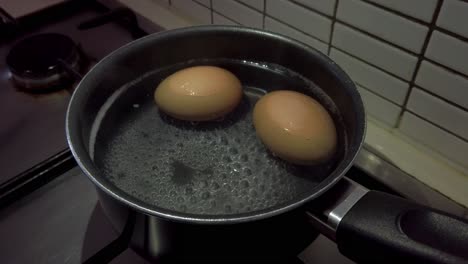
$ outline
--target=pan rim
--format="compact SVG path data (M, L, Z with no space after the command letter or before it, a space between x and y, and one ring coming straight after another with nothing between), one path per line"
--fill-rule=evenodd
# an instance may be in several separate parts
M72 96L69 103L66 116L66 136L69 147L79 166L86 176L101 190L108 195L127 206L135 210L145 214L179 222L202 224L231 224L247 222L259 220L274 216L293 210L318 197L327 191L339 181L350 168L361 148L365 137L366 129L366 122L364 108L359 94L353 83L346 73L327 56L312 47L283 35L264 30L237 26L223 26L210 25L206 26L196 26L165 31L149 35L129 43L112 52L96 64L85 76L79 83ZM159 38L194 31L209 31L216 30L248 33L266 36L278 39L283 42L287 42L300 47L313 55L325 64L329 71L334 71L339 77L341 82L346 83L354 87L351 92L351 100L355 103L356 109L356 114L362 122L357 128L360 138L356 140L355 148L348 151L354 152L347 155L346 161L342 160L333 172L313 188L317 190L302 198L293 200L285 205L277 205L273 207L245 213L225 215L196 215L163 208L155 206L145 206L144 203L132 196L120 190L113 190L99 177L92 171L95 170L93 163L83 159L82 158L87 152L82 144L78 134L73 132L72 126L72 118L78 116L76 103L80 101L80 98L87 89L82 88L87 81L88 74L105 64L113 56L120 53L124 53L128 48L141 42L147 41L148 39ZM118 191L124 193L126 197L118 193Z

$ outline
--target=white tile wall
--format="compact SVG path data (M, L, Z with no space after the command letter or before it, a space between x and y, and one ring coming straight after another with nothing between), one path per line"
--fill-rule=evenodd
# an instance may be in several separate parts
M431 59L444 65L454 69L468 76L468 69L467 65L468 57L468 44L465 42L438 31L435 31L432 36L427 49L426 56ZM467 25L459 25L464 27Z
M416 79L416 84L429 91L436 94L441 97L453 102L458 105L468 109L468 79L460 75L451 72L443 68L424 60L421 64Z
M416 65L417 59L416 57L410 54L357 31L350 28L340 23L336 23L333 38L333 45L354 55L370 63L375 65L407 80L410 80Z
M216 13L213 13L213 24L222 25L238 25L237 23L222 16Z
M468 113L465 111L431 95L417 88L413 88L409 99L407 108L418 115L449 130L465 139L468 139L468 122L464 122L464 120L468 120Z
M438 0L369 0L376 3L381 5L400 12L421 20L428 22L430 22L433 16Z
M229 18L233 20L246 26L259 28L263 28L263 17L261 13L257 11L239 3L235 1L229 0L212 0L213 9L219 12Z
M427 27L386 11L373 5L364 2L360 0L341 0L338 7L337 16L338 19L350 24L372 34L377 36L417 53L421 51L428 29Z
M399 130L403 133L417 141L439 152L443 155L455 162L465 167L468 167L468 160L466 156L468 152L468 143L448 133L424 120L406 111L403 116Z
M437 26L441 27L456 33L465 37L468 37L468 27L465 25L468 25L468 3L458 0L445 0L441 8L439 16L437 20Z
M239 1L252 7L260 11L263 11L264 7L264 0L239 0Z
M188 15L192 18L198 22L202 24L210 24L211 22L211 14L210 10L200 4L195 2L191 0L171 0L172 6L173 6L177 9L181 10L183 13Z
M291 37L311 46L317 49L323 53L327 53L328 45L320 41L302 33L280 22L266 16L265 21L265 29L285 35Z
M371 92L360 86L357 86L365 107L366 113L367 115L375 118L385 123L390 126L395 126L400 113L402 108L391 102L376 95Z
M268 0L266 7L266 13L271 16L275 17L280 20L296 28L320 39L327 42L329 41L329 39L331 28L331 20L319 14L304 8L292 2L287 1L283 0Z
M311 8L318 11L322 12L327 15L333 15L334 9L336 2L336 0L297 0L295 1L303 5Z
M398 79L380 70L354 58L334 48L331 49L330 57L341 67L345 70L355 82L392 101L400 105L403 104L409 85L409 84Z

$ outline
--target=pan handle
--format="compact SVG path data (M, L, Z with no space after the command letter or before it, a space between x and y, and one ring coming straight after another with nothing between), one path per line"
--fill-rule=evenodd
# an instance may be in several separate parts
M317 204L312 204L311 209L308 213L312 223L325 235L335 240L341 253L351 259L359 263L396 263L407 261L418 263L468 263L468 222L464 219L436 210L390 194L374 191L370 191L349 179L345 179L329 192L319 199Z

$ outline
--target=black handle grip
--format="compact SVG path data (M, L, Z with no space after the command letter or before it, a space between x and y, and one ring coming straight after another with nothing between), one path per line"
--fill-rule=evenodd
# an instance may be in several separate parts
M398 263L402 261L409 261L415 263L468 263L468 221L415 203L395 196L380 192L370 191L359 200L346 214L341 220L338 226L336 235L338 247L342 254L359 263Z

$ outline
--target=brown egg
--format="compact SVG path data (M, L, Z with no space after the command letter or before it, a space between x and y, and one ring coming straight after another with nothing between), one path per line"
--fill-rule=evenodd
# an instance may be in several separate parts
M326 161L334 154L337 143L337 137L335 125L331 117L327 111L322 105L312 98L303 94L293 91L282 90L269 93L262 97L255 105L253 115L253 120L257 135L266 146L272 153L280 158L295 164L304 165L311 165Z
M217 119L231 112L239 103L242 97L242 90L241 83L237 77L227 70L218 67L208 66L195 66L178 71L168 77L159 84L154 94L154 98L159 108L166 113L171 116L178 119L190 121L204 121Z

